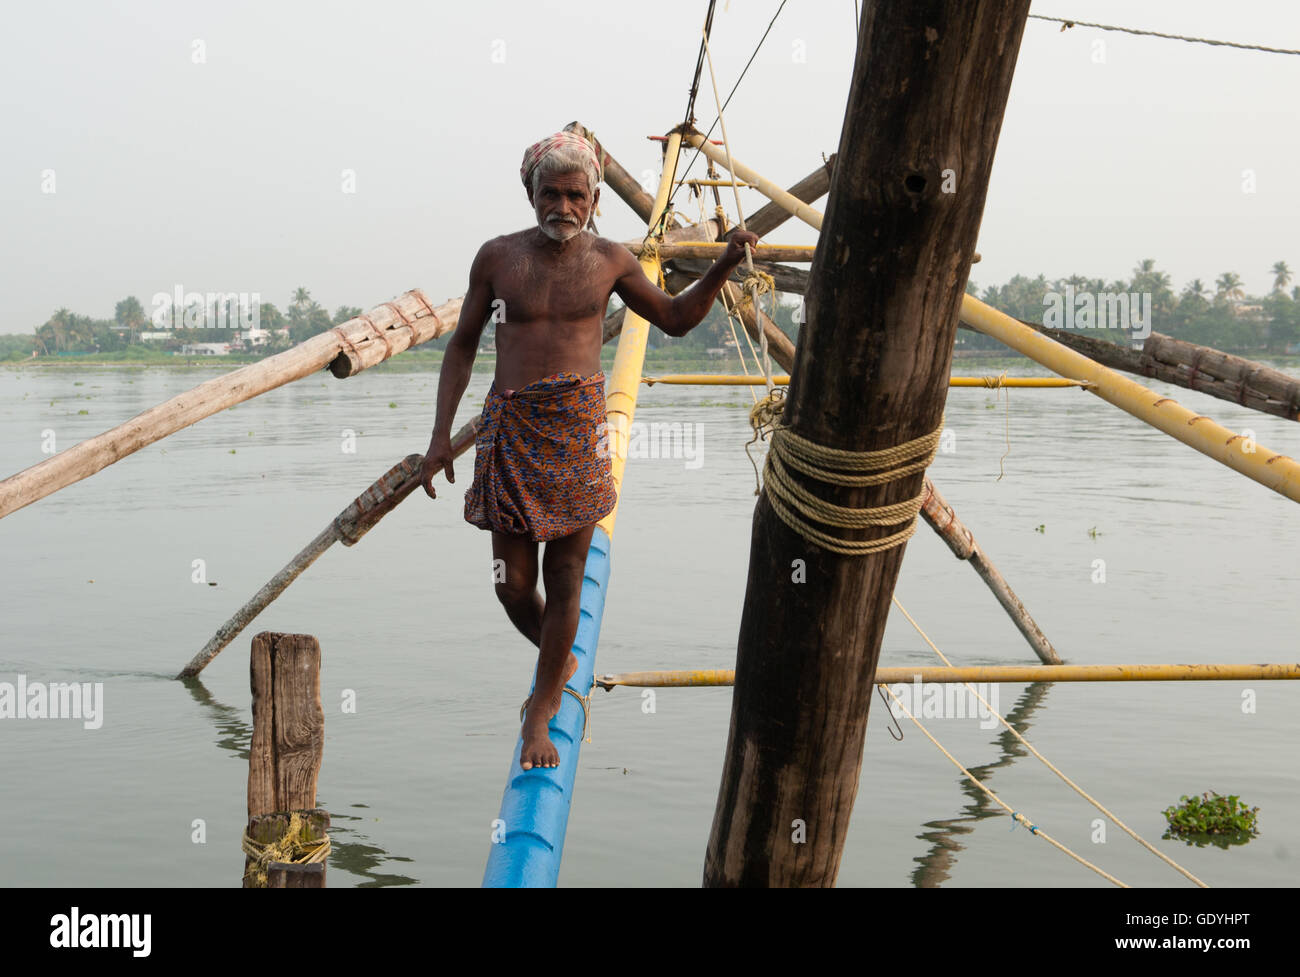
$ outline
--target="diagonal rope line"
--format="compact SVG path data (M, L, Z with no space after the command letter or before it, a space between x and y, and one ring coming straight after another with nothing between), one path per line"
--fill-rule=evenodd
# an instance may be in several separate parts
M775 22L788 0L781 0L780 5L772 18L728 96L722 104L723 111L727 107L770 32ZM682 176L682 183L670 193L670 204L677 191L684 182L697 160L703 155L701 151L697 149ZM716 118L705 135L706 141L720 121Z
M1079 786L1033 747L1019 732L984 699L971 683L965 683L966 688L1036 757L1061 779L1131 837L1201 888L1210 888L1207 884L1146 841L1108 809ZM925 641L947 666L952 667L952 662L948 659L894 596L893 602Z
M1019 812L1011 808L996 794L965 768L925 727L898 698L888 686L880 685L894 700L905 715L915 723L920 730L963 774L969 780L1009 814L1013 820L1026 826L1032 834L1043 839L1067 855L1121 888L1131 888L1129 886L1057 841Z
M1034 14L1028 14L1029 18L1063 24L1062 30L1077 26L1136 35L1178 40L1185 42L1288 55L1300 55L1300 50L1274 48L1265 46L1175 34L1081 21Z

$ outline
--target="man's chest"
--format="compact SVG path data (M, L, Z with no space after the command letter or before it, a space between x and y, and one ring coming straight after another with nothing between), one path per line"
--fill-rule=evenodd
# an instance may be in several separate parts
M613 285L605 262L593 257L563 261L546 260L524 257L501 269L491 280L494 321L500 324L526 324L542 322L574 322L603 317Z

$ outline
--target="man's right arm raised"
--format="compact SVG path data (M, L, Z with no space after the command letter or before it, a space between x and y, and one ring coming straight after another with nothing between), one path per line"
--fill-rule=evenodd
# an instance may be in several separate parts
M438 383L436 416L430 444L421 471L421 482L429 498L437 498L431 482L438 470L444 470L449 483L454 483L454 475L450 431L457 407L467 385L492 300L490 268L494 250L494 241L489 241L480 248L471 266L468 289L462 304L457 326L446 345Z

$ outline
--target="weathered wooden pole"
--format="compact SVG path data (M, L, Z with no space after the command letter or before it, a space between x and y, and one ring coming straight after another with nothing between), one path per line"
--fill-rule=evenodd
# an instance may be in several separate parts
M972 534L927 476L924 483L921 515L932 529L941 537L957 559L968 561L992 592L1041 661L1048 665L1062 665L1061 659L1054 648L1000 572L982 550Z
M941 424L957 320L1029 0L919 0L909 4L869 4L863 12L853 76L831 188L783 419L790 432L817 445L853 452L880 451L936 434ZM769 452L768 479L755 509L748 582L739 637L731 729L702 881L707 885L829 886L834 883L856 793L877 660L904 545L853 557L826 550L786 524L773 505L770 459L777 452L779 431ZM798 485L835 505L857 509L918 500L925 473L918 470L883 484L843 487L797 475ZM831 531L847 544L899 535L895 526Z
M1167 382L1294 421L1300 421L1300 380L1258 362L1155 332L1148 335L1141 348L1121 345L1071 330L1051 328L1026 320L1016 320L1106 367Z
M388 471L333 519L322 531L216 631L214 635L176 677L180 680L196 676L268 606L329 548L340 541L346 546L353 546L372 528L420 485L420 472L424 456L412 454ZM475 417L454 435L451 442L454 457L458 457L474 444L480 421Z
M281 887L324 888L324 857L328 852L329 813L316 808L316 785L323 754L324 722L320 696L320 646L312 635L263 632L253 637L250 670L253 699L253 732L249 752L248 803L249 820L244 846L246 857L243 888ZM308 864L320 864L321 870L300 871L305 849L313 850ZM275 880L267 870L278 867L281 877Z
M456 327L463 299L456 298L434 308L419 288L414 290L291 348L212 379L147 410L105 432L81 442L0 481L0 518L82 479L155 442L224 409L327 368L338 378L347 378L409 348L442 336Z

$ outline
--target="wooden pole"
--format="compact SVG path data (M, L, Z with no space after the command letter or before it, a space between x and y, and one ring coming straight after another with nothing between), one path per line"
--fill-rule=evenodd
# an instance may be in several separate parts
M333 544L341 540L346 547L354 545L389 512L420 486L420 472L424 456L413 453L386 473L346 508L224 624L176 677L182 679L196 676L268 606ZM480 421L475 417L452 437L453 457L458 457L474 444Z
M1029 1L929 0L905 4L874 4L864 8L853 75L820 247L816 256L784 420L793 432L820 445L854 451L883 450L936 431L942 417L957 317L984 206L986 188ZM840 556L808 542L778 518L765 490L755 508L747 589L739 637L731 728L703 877L708 886L834 884L858 783L874 676L903 545L865 556ZM901 502L919 495L924 474L917 473L880 486L841 488L819 483L808 489L839 506L867 507ZM945 169L955 170L957 193L943 193ZM854 530L855 539L879 539L890 530Z
M248 805L248 835L261 845L282 840L295 813L304 821L303 840L318 841L325 837L329 824L329 814L316 808L316 785L323 754L324 720L320 697L320 646L312 635L261 632L252 639L250 674L253 703L253 733L249 751ZM252 858L247 856L243 884L244 888L264 888ZM288 887L325 887L323 870Z
M1041 661L1049 665L1061 665L1061 660L1054 648L1005 579L983 552L974 538L929 478L924 481L924 499L920 513L929 526L939 534L957 559L968 561L995 596Z
M787 195L809 205L826 194L829 189L831 176L836 162L836 155L832 154L826 162L786 191ZM761 237L765 237L783 224L793 216L787 208L770 201L753 214L747 221L748 229Z
M1300 463L1221 425L1076 352L968 294L962 297L961 320L1063 376L1089 381L1088 391L1161 431L1293 501L1300 502Z
M207 381L121 424L0 481L0 518L93 474L140 449L224 409L326 368L339 378L351 376L395 354L445 334L456 326L462 301L459 297L434 308L418 288L288 350Z
M1171 383L1184 388L1200 391L1220 399L1295 421L1300 419L1300 380L1260 363L1208 347L1179 340L1154 331L1147 337L1141 349L1121 345L1074 331L1050 328L1025 320L1016 320L1106 367Z
M919 682L928 684L987 683L1022 684L1064 682L1074 683L1176 681L1263 681L1300 680L1300 664L1260 664L1225 663L1221 664L1149 664L932 667L900 666L876 668L874 682L879 685ZM594 683L601 688L628 687L726 687L734 684L736 671L723 669L643 671L600 675Z
M659 256L663 261L681 258L703 260L713 263L724 254L728 246L725 242L686 242L678 244L667 244L658 247ZM754 250L754 261L785 262L812 262L814 246L792 245L760 245ZM640 255L643 249L640 242L623 242L625 246L635 255Z
M729 168L726 150L706 142L699 132L686 133L685 141L695 148L699 149L716 164L728 169L733 175L749 184L765 196L811 226L820 228L820 215L792 193L780 187L732 157ZM841 165L849 165L847 161Z

